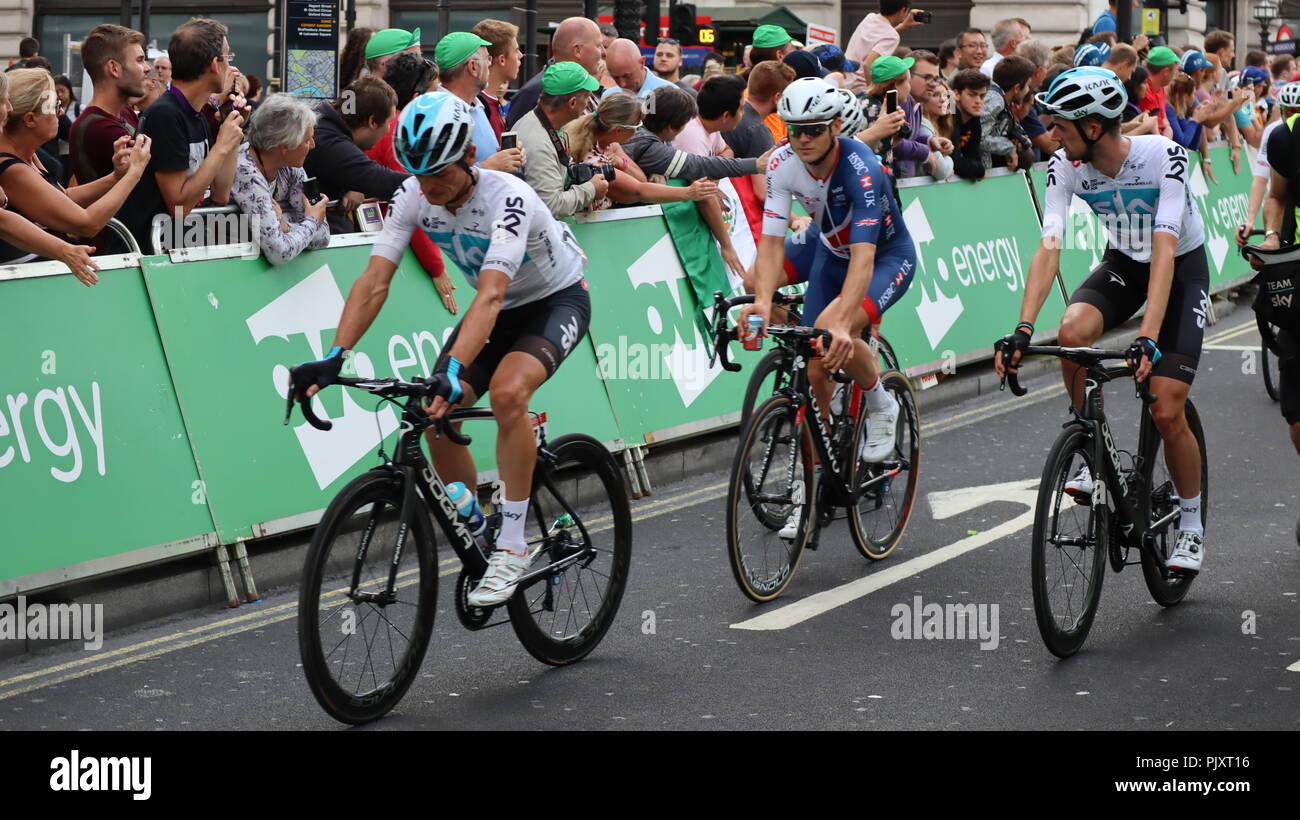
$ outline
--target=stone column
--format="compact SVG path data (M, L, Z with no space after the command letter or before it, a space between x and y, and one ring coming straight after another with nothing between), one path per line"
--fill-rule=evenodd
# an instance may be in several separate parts
M0 0L0 55L6 58L16 58L21 39L32 34L34 23L34 0ZM0 71L8 64L7 59L0 66Z
M1077 42L1080 31L1091 23L1096 15L1089 16L1089 3L1084 0L1039 0L1030 6L1022 0L976 0L971 10L970 25L982 29L987 36L994 24L1001 20L1013 17L1023 17L1031 23L1033 38L1040 40L1051 46Z

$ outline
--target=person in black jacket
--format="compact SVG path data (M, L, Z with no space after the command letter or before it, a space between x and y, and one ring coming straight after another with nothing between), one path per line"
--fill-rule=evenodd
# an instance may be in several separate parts
M379 78L367 76L356 80L345 89L339 100L332 104L322 103L317 108L318 118L314 134L315 146L307 155L304 165L307 175L318 179L320 190L331 200L344 199L337 208L328 212L327 219L331 235L358 231L349 215L364 198L389 199L409 175L391 170L376 162L364 153L389 133L390 122L397 115L395 91Z
M991 79L975 69L963 69L954 76L952 86L955 95L954 130L953 138L954 150L952 155L955 173L965 179L977 180L984 177L985 169L980 150L981 133L980 120L985 98L991 84Z

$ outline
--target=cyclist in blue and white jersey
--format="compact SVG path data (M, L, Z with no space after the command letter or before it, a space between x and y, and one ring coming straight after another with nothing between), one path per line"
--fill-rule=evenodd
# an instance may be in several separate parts
M916 251L893 195L891 181L871 149L855 139L841 136L846 108L845 97L820 78L800 78L785 88L777 111L788 127L790 143L777 149L769 161L763 225L755 267L755 302L742 310L739 320L743 328L750 314L770 320L772 294L778 286L808 281L804 304L804 320L831 333L832 340L823 357L810 363L810 380L823 413L828 413L833 389L828 374L842 368L863 387L870 416L864 458L869 461L882 461L892 450L899 411L896 400L882 387L875 356L861 336L908 289L916 268ZM800 232L785 238L794 198L812 215L812 222Z
M1064 71L1037 98L1053 116L1052 134L1062 146L1050 159L1041 243L1031 262L1017 329L1006 340L1013 347L1009 364L999 350L995 363L999 374L1015 369L1033 334L1033 323L1053 286L1073 195L1085 200L1108 231L1108 247L1100 263L1073 294L1061 324L1059 339L1062 346L1091 346L1107 330L1125 322L1146 304L1137 339L1127 348L1138 381L1151 377L1149 391L1159 399L1149 410L1165 446L1166 462L1180 497L1179 535L1166 566L1192 575L1200 570L1205 554L1200 509L1201 468L1198 445L1185 419L1185 404L1199 361L1208 300L1208 273L1202 221L1187 184L1189 166L1185 148L1160 135L1122 137L1118 129L1126 101L1124 85L1110 70L1085 66ZM1076 407L1083 407L1083 369L1062 360L1063 379ZM1090 501L1094 480L1085 467L1065 488L1080 501Z
M325 360L307 364L316 386L308 389L309 396L338 377L345 352L356 344L378 314L387 297L390 282L415 230L422 230L457 263L477 292L471 305L447 341L432 373L430 417L441 418L455 406L471 406L487 391L498 427L496 458L503 484L501 528L485 576L468 598L472 606L496 606L509 598L534 557L525 546L524 530L536 457L535 439L528 413L530 399L586 334L590 319L590 302L584 275L586 258L566 225L553 218L537 194L524 182L511 174L474 167L473 118L470 108L453 95L429 93L416 98L404 110L393 138L396 157L413 175L397 192L367 267L350 292L335 338L335 345ZM435 467L444 482L460 481L470 488L477 485L477 472L469 449L432 435L428 438Z

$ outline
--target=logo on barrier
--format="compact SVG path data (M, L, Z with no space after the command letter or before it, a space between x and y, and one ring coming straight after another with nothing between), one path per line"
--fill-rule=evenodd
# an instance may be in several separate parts
M374 413L357 404L348 391L337 388L313 399L313 409L318 416L333 421L333 430L324 433L304 421L293 430L321 490L342 476L377 447L381 441L398 429L398 418L389 405ZM306 343L301 348L303 355L294 362L324 358L324 334L335 329L346 301L327 265L318 269L248 318L246 324L254 342L258 344L270 338ZM351 362L360 378L371 378L377 374L367 354L357 352ZM275 367L271 376L282 399L288 396L288 368L282 364ZM342 413L333 414L326 411L326 399L331 406L342 405Z

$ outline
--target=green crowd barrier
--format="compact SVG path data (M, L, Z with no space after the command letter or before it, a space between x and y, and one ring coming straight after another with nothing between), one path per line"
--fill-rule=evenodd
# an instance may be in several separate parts
M99 284L90 289L79 282L55 262L15 267L1 284L5 355L0 358L0 487L5 522L0 557L0 599L21 591L190 553L216 545L214 527L171 383L140 270L134 260L119 268L102 259Z
M400 420L396 407L359 391L330 387L313 400L315 412L335 425L326 433L309 426L296 407L290 427L283 427L289 366L322 357L330 347L347 295L371 256L369 244L309 252L277 268L260 259L219 259L174 263L167 256L144 257L143 270L180 406L194 441L194 456L206 487L209 506L223 544L311 524L344 483L375 464L380 443L391 442ZM386 303L345 367L345 375L409 378L430 375L446 338L459 318L445 311L429 277L408 251L392 281ZM593 349L585 343L575 350L558 374L538 392L533 409L546 413L550 436L579 429L609 443L620 437L598 374ZM493 478L496 431L492 423L470 423L465 426L481 476ZM449 260L449 274L456 278L463 316L473 292Z

